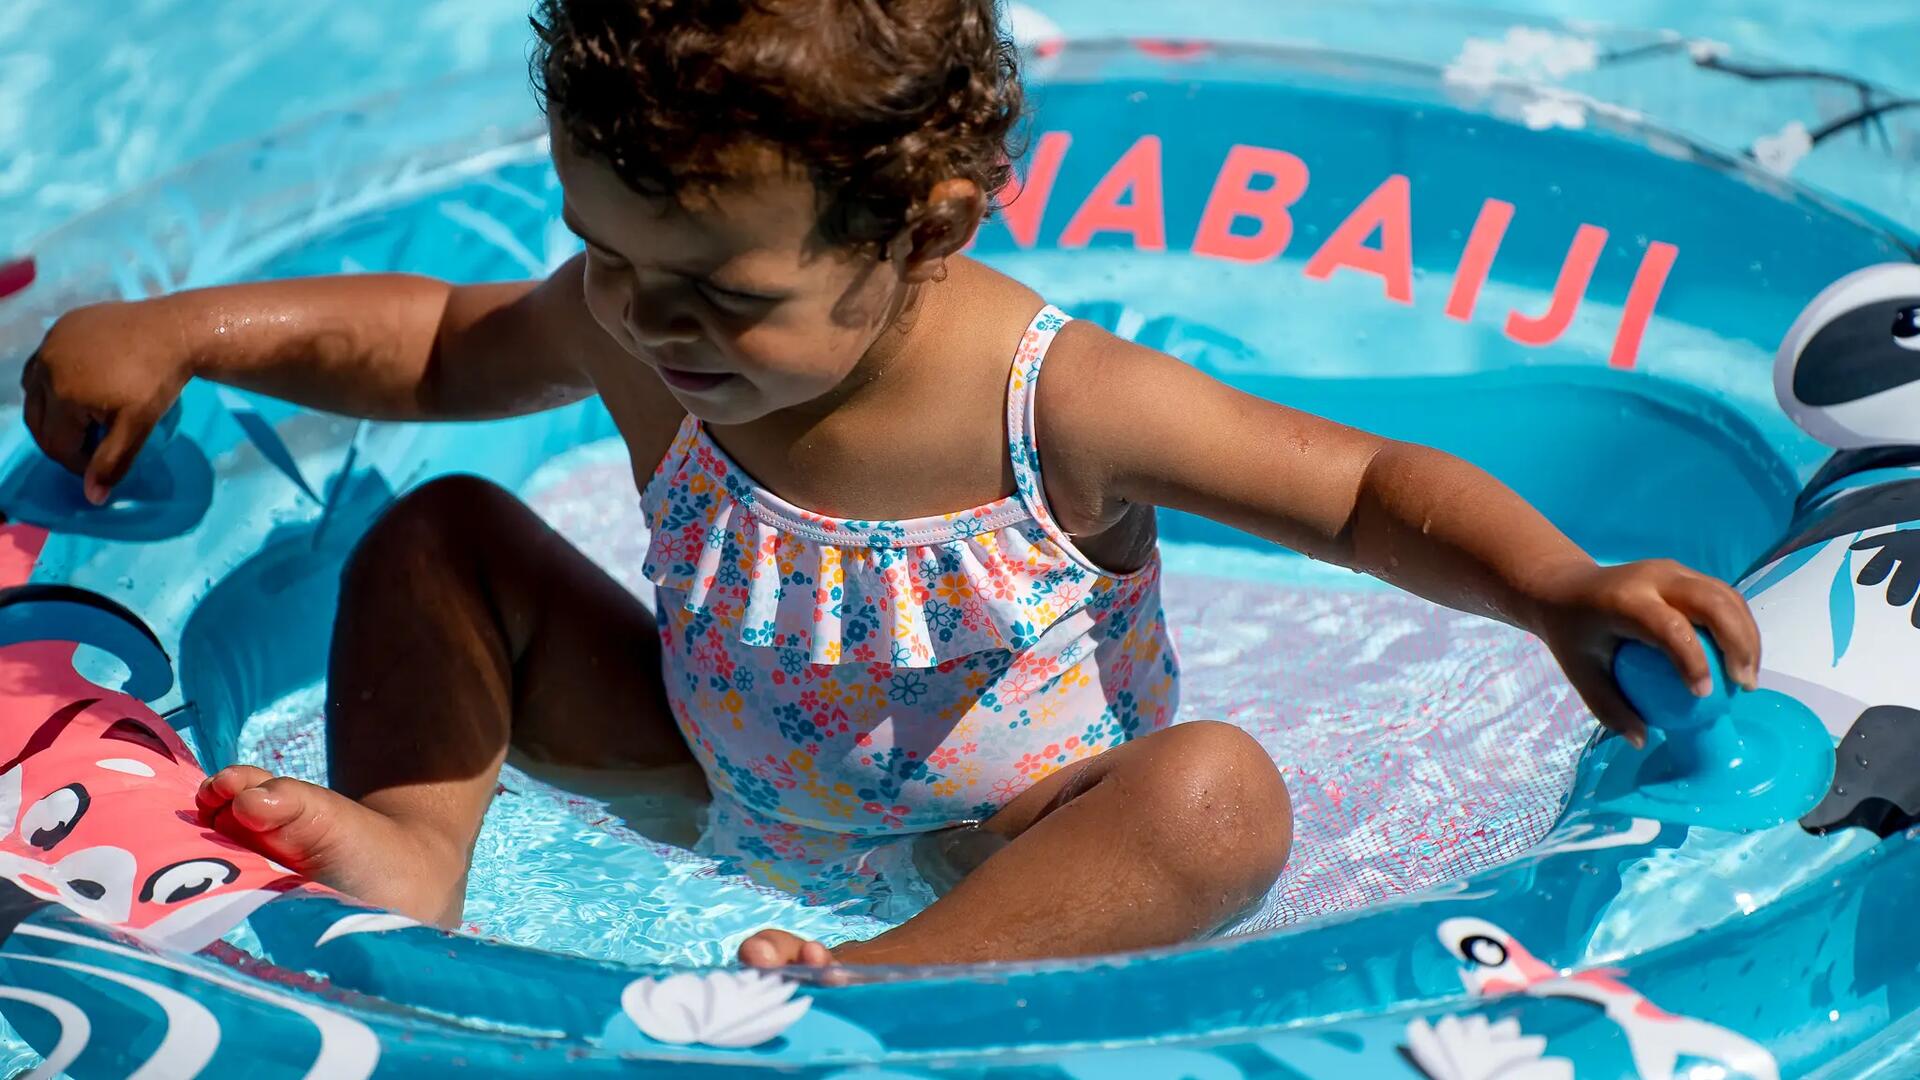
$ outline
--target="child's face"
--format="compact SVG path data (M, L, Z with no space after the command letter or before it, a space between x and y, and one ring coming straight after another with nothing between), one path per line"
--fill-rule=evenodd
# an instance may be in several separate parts
M586 241L585 299L595 320L637 362L659 377L690 413L710 423L739 424L824 397L847 379L888 322L918 274L917 263L827 244L814 229L820 207L814 185L771 159L721 190L689 199L688 204L636 194L604 163L572 151L563 133L554 132L554 160L566 198L566 223ZM594 372L601 386L619 382L619 372Z

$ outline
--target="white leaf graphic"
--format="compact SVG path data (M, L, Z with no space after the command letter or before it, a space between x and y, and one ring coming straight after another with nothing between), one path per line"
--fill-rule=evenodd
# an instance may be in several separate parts
M337 938L355 934L384 932L389 930L421 925L416 920L391 912L357 912L339 918L324 931L315 942L315 948Z
M665 978L636 980L623 991L621 1002L623 1010L641 1032L658 1042L677 1045L698 1044L723 1048L745 1048L759 1045L778 1036L804 1015L811 1006L811 998L794 998L796 984L761 972L718 972L700 974L684 973Z
M1522 120L1530 130L1540 131L1558 128L1577 130L1585 128L1587 121L1587 110L1583 100L1576 95L1543 91L1539 96L1524 103L1521 107Z
M1789 123L1777 133L1758 138L1753 142L1752 153L1757 163L1770 172L1784 177L1814 148L1811 136L1805 125L1797 120Z
M1546 1041L1544 1037L1523 1035L1515 1018L1492 1023L1483 1016L1474 1015L1465 1017L1447 1016L1432 1025L1422 1018L1410 1022L1406 1032L1408 1056L1432 1080L1574 1080L1573 1064L1568 1059L1544 1056Z

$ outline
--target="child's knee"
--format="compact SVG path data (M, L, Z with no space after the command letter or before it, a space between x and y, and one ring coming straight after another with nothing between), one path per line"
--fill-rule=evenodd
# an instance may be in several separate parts
M1152 737L1162 742L1145 755L1131 794L1144 802L1162 844L1182 874L1231 893L1259 895L1279 876L1290 851L1292 836L1291 800L1279 770L1262 746L1243 730L1224 723L1201 721L1178 725Z
M504 515L520 505L511 493L484 479L464 474L434 479L406 493L382 514L355 548L345 569L348 580L421 564L449 567L466 562L466 550L496 530Z

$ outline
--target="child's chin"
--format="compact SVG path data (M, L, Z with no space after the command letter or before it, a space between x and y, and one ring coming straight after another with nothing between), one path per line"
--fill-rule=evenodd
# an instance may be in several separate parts
M750 385L738 376L733 376L723 383L708 389L694 391L668 384L669 393L692 415L705 422L723 424L739 424L758 418L769 412Z

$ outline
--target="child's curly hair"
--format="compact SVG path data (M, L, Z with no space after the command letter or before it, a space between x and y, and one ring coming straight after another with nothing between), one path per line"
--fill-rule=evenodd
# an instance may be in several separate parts
M540 0L533 22L539 40L532 65L535 82L558 128L582 151L606 162L634 191L651 196L672 196L725 183L730 152L757 142L778 149L787 160L809 172L822 197L821 232L832 243L879 246L921 218L931 186L949 177L970 178L990 197L1005 183L1014 153L1008 144L1023 106L1015 47L998 29L995 0Z

